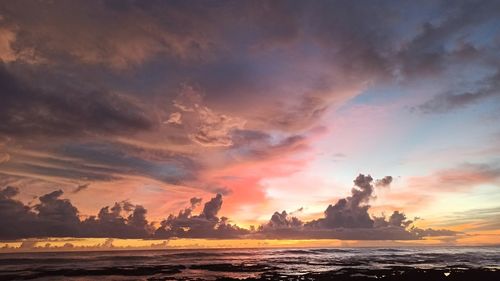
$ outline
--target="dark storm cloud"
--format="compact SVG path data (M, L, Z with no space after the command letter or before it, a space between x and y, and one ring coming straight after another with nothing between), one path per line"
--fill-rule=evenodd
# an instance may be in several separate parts
M10 240L23 238L44 237L105 237L128 238L145 238L151 233L152 229L146 218L146 210L141 206L125 202L117 203L112 208L106 207L102 208L97 216L92 216L84 220L80 219L78 210L69 200L60 198L64 194L60 189L39 197L39 203L31 207L13 198L18 194L18 189L11 187L7 187L0 191L0 221L3 226L0 230L0 239Z
M217 194L216 196L206 203L200 216L204 217L209 220L213 220L217 219L217 215L222 206L222 196L221 194Z
M256 234L256 237L271 239L328 239L351 240L417 240L422 238L402 228L389 227L379 228L357 228L359 229L347 228L321 229L313 229L305 227L301 228L283 228L270 231L269 230L265 230Z
M282 213L276 212L274 213L271 218L268 224L262 226L263 230L268 228L275 229L288 228L292 228L301 227L303 224L303 222L297 218L293 216L291 216L285 211L280 212Z
M401 213L398 211L394 211L392 215L389 218L388 222L390 226L402 227L406 227L413 221L408 221L406 217L403 213Z
M0 235L1 239L13 239L34 237L67 236L73 236L79 225L79 220L77 216L78 211L68 200L60 199L59 198L63 191L55 191L40 197L40 203L32 207L26 206L21 202L12 198L18 194L18 189L11 187L7 187L0 192L0 220L2 224L0 231Z
M146 217L147 210L143 207L139 205L134 205L127 202L121 202L119 203L115 203L111 208L107 206L100 210L97 216L91 216L80 223L81 228L78 233L77 237L102 237L125 238L146 238L151 235L154 228L147 220Z
M78 210L66 199L60 199L59 197L63 194L63 190L57 190L39 197L40 204L35 205L34 208L38 213L38 217L42 219L46 219L51 221L55 221L63 223L73 224L78 222Z
M360 174L354 181L357 188L352 188L352 196L339 200L337 204L328 206L325 212L325 217L307 222L302 221L286 212L275 212L268 223L260 226L256 229L245 229L231 223L228 217L218 217L223 203L222 195L218 194L205 203L201 212L197 216L192 213L201 202L201 198L194 197L189 200L190 206L182 210L176 215L170 215L157 226L147 220L147 210L142 206L133 204L127 201L118 202L111 206L103 207L96 216L91 216L82 220L78 210L68 199L62 199L63 192L59 189L39 197L39 203L31 207L13 198L18 194L18 189L10 186L0 190L0 221L4 227L0 228L0 239L6 240L41 237L96 237L129 238L201 238L220 239L233 238L314 239L382 240L409 240L432 236L453 236L459 233L447 230L422 229L412 226L413 221L407 219L403 213L395 210L389 218L381 217L370 217L367 211L369 207L366 203L371 198L374 187L372 177Z
M53 137L100 134L125 134L136 131L152 129L153 124L136 105L117 95L105 92L82 92L74 88L60 89L56 91L47 90L40 86L33 85L26 79L22 79L11 73L5 64L0 63L0 91L2 98L0 105L0 117L3 121L0 125L0 134L11 136L28 136L32 137L41 136Z
M200 204L201 204L202 200L203 199L196 197L194 197L190 199L191 206L194 207Z
M229 223L229 219L225 217L218 217L217 215L222 205L222 194L218 194L209 201L205 203L203 210L199 215L192 215L193 205L183 211L181 210L177 216L171 215L165 220L161 222L161 226L155 231L155 238L169 238L173 237L186 238L237 238L250 233L250 231Z
M346 198L341 199L334 205L329 205L324 214L324 218L314 220L307 222L303 222L297 218L288 214L284 211L281 213L275 212L268 223L259 227L258 231L255 235L262 238L283 239L335 239L358 240L413 240L431 236L453 236L459 233L447 230L426 229L422 229L412 226L413 221L406 218L405 214L398 211L394 211L389 218L383 217L372 217L368 212L370 206L366 204L372 198L374 189L373 180L372 176L360 174L354 181L355 187L351 191L352 195ZM382 179L388 180L387 176Z
M334 205L329 205L324 213L326 217L308 223L308 226L322 228L334 228L338 227L353 228L371 228L373 225L373 221L368 213L369 205L360 205L363 203L367 203L371 197L375 186L372 185L373 179L370 175L366 176L361 174L354 180L355 187L359 187L351 189L352 196L340 200Z

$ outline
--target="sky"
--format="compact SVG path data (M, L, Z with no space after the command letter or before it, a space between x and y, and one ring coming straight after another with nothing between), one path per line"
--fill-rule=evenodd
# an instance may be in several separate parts
M108 248L113 242L126 247L199 247L357 245L473 245L500 244L500 1L133 1L99 0L81 1L1 1L0 7L0 246L27 248Z

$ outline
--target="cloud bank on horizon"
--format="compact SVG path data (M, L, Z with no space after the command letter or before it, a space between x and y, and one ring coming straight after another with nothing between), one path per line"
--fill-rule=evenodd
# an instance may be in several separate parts
M48 1L17 1L0 2L0 188L2 192L2 216L20 230L4 230L4 237L28 237L73 234L78 236L143 237L154 235L169 237L238 237L248 235L264 237L338 237L419 239L432 232L422 229L446 229L500 239L495 211L479 217L480 210L496 210L500 201L500 126L498 122L500 107L500 3L496 1L338 1L138 1L134 0ZM349 197L345 196L353 176L362 172L389 176L377 180L361 177ZM37 234L16 224L16 216L41 227ZM198 215L193 213L200 202L192 198L212 198ZM290 214L275 210L296 210L301 208L301 220ZM410 222L400 210L410 217L423 216L427 221ZM378 188L377 197L373 197L373 187ZM381 213L393 214L386 219ZM248 225L262 226L251 230Z
M372 176L360 174L354 181L355 187L351 190L352 196L340 199L335 205L329 205L324 212L324 217L306 223L284 211L274 213L268 223L255 228L246 229L230 223L228 217L218 217L223 201L220 193L204 204L203 210L197 215L191 214L203 199L194 197L190 201L191 205L175 215L170 215L156 226L154 222L148 222L146 215L147 211L142 205L135 205L127 201L117 202L111 207L107 206L102 208L97 215L81 219L77 208L67 199L61 199L62 191L58 190L39 197L39 203L33 206L28 206L13 198L20 192L17 188L9 186L0 191L0 220L4 226L0 231L0 240L13 240L31 238L70 237L101 238L131 238L154 239L190 238L226 239L249 238L272 239L329 239L362 240L415 240L433 236L457 236L459 232L442 229L422 229L412 226L413 221L407 219L403 213L396 211L389 217L371 217L368 211L370 207L367 203L373 195L374 188Z

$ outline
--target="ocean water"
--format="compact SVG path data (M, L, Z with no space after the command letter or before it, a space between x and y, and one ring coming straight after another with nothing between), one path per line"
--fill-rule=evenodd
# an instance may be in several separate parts
M429 280L500 280L500 247L420 247L418 248L348 248L264 249L224 249L202 250L161 250L139 251L77 252L31 253L0 254L0 280L235 280L239 279L256 280Z

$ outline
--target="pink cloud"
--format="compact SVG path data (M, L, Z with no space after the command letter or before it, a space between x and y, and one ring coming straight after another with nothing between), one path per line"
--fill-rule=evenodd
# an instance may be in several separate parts
M413 177L408 180L408 184L410 188L420 190L432 190L438 192L446 192L463 191L471 189L482 184L491 184L498 185L500 178L500 169L492 166L481 164L465 164L454 168L439 170L427 176Z

